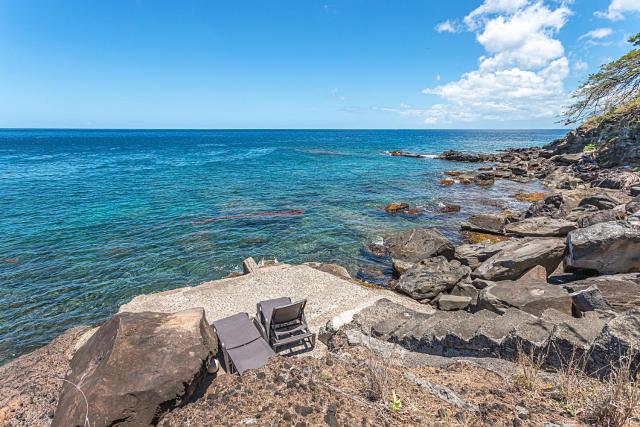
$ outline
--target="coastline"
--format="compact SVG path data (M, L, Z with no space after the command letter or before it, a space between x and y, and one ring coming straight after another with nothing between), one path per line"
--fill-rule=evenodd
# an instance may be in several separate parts
M633 233L638 233L637 214L633 192L640 179L637 172L617 165L602 168L594 167L596 159L588 153L573 153L566 140L553 142L546 148L516 149L488 155L445 152L439 158L453 162L479 163L478 172L452 171L444 173L440 184L444 186L466 186L480 192L502 178L519 183L542 181L548 190L541 194L520 196L531 205L523 212L500 211L494 214L473 215L461 224L462 231L475 234L475 240L455 246L433 234L414 241L415 234L395 233L383 242L382 247L371 247L372 253L388 258L394 272L390 290L364 287L360 284L308 266L279 265L263 267L263 271L164 292L138 296L120 308L119 312L155 311L167 313L207 305L207 322L237 311L249 311L255 302L246 300L247 293L258 299L275 297L286 291L293 296L310 298L310 325L317 331L344 315L325 340L330 350L347 330L364 330L371 315L375 320L397 309L385 305L387 300L414 316L422 315L434 317L434 313L467 313L466 308L485 298L482 308L505 313L516 306L506 296L497 304L486 294L504 281L531 280L545 282L538 289L555 286L565 292L544 301L543 309L524 303L517 309L529 314L533 311L556 327L572 318L576 300L566 289L568 284L592 280L602 276L628 274L639 271L635 264L594 274L589 263L589 272L580 272L580 266L567 269L562 267L566 262L565 244L573 244L566 238L569 233L605 223L629 223ZM15 385L18 379L15 372L33 363L33 358L50 350L57 355L56 361L63 367L78 347L91 337L86 328L69 330L45 347L11 361L0 368L0 376L14 372L10 378ZM410 274L423 274L422 259L439 259L437 267L428 266L430 272L461 272L461 279L433 295L431 290L417 289ZM563 247L558 256L536 255L533 265L528 261L520 265L507 258L508 268L495 268L502 252L510 257L522 245L551 241ZM612 319L618 319L626 308L614 290L604 286L599 292L612 303L610 313L593 317L577 316L575 322L601 323L599 331L590 331L589 351L597 352L597 348L590 348L600 337L600 331ZM40 423L51 419L62 383L53 381L45 391L46 399L39 395L35 418L28 418L29 422ZM16 415L16 404L35 390L17 386L17 391L0 403L0 419ZM558 323L544 314L549 307L564 313ZM394 338L381 330L377 336L382 340ZM409 153L390 155L420 158L420 154ZM412 209L406 205L392 214ZM569 260L578 252L569 249ZM376 311L380 304L387 308L380 313ZM578 292L591 288L578 286ZM535 269L542 264L542 272ZM295 285L300 280L305 286ZM63 349L65 357L58 356Z

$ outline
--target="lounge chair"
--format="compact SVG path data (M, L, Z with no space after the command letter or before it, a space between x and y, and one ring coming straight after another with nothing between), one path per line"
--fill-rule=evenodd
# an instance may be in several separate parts
M214 321L212 325L217 335L224 360L225 366L229 373L236 372L240 374L249 369L259 368L265 365L269 358L276 355L265 339L261 325L255 319L251 320L247 313L239 313L229 317Z
M285 297L263 301L257 304L257 318L263 325L269 345L276 351L281 347L290 345L294 346L298 344L310 344L312 349L315 345L316 334L311 332L306 322L304 311L306 304L306 299L292 303L290 298Z

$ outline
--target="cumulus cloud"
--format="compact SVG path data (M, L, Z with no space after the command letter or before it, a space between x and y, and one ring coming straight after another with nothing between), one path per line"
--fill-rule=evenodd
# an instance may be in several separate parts
M445 32L454 33L458 31L457 26L454 22L450 20L446 20L446 21L439 23L435 28L435 30L439 33Z
M610 28L599 28L588 32L579 37L579 40L586 39L601 39L609 37L613 32L614 31Z
M640 12L640 0L612 0L607 10L605 11L600 11L595 13L596 16L614 21L623 20L627 14Z
M562 43L554 37L566 23L571 13L565 1L554 7L549 6L542 0L485 0L483 4L468 14L463 20L468 29L476 34L476 40L485 48L486 54L479 58L479 69L463 74L458 80L424 90L424 94L435 95L443 100L422 112L426 123L437 124L490 120L501 121L546 118L555 117L561 111L565 95L563 84L571 71ZM413 108L405 112L417 115Z

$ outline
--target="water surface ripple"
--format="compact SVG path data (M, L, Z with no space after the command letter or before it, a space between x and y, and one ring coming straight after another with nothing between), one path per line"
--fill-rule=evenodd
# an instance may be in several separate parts
M391 229L436 225L456 239L459 220L472 213L492 209L490 200L502 199L515 204L509 196L518 189L533 186L502 182L487 191L474 187L441 187L438 183L442 171L453 168L474 169L477 165L452 164L438 160L389 157L383 151L397 149L435 154L450 148L479 151L544 144L564 134L560 131L168 131L0 130L0 301L0 363L42 345L72 325L102 321L117 310L118 306L136 295L200 283L228 275L248 256L273 258L292 263L308 261L339 262L354 272L369 261L358 251L363 242L374 240ZM393 200L426 207L431 213L415 218L388 215L380 209ZM461 214L438 214L434 208L438 202L448 200L464 205Z

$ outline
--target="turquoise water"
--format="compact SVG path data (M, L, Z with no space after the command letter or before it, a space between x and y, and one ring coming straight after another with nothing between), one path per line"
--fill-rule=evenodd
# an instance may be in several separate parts
M71 326L103 320L137 294L170 289L219 278L237 269L246 256L271 258L294 263L308 261L337 262L348 267L353 274L385 268L361 250L362 244L378 238L390 230L419 226L438 226L454 239L458 239L458 221L472 213L494 209L496 199L510 206L518 204L509 196L519 189L536 187L500 181L491 190L465 186L443 187L437 183L446 169L475 169L478 165L453 164L438 160L389 157L383 152L397 149L435 154L451 148L473 151L486 151L543 144L563 135L563 131L98 131L71 130L0 130L0 204L2 211L0 250L0 363L39 346ZM418 217L390 216L381 209L392 200L425 207L426 213ZM460 214L438 214L437 203L447 200L464 205Z

